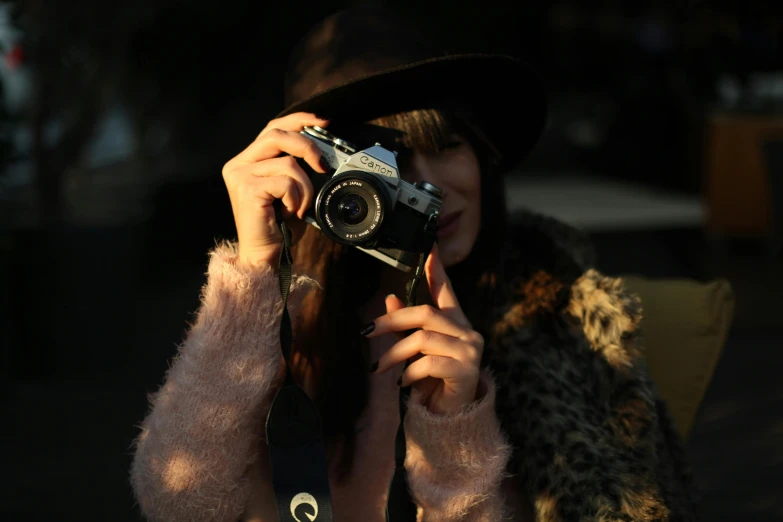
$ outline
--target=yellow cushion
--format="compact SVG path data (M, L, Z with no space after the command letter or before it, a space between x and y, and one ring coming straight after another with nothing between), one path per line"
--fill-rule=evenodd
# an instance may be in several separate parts
M628 290L641 297L644 318L641 325L649 372L663 398L668 404L675 421L684 439L688 437L695 417L720 357L731 325L734 309L734 296L729 282L721 279L705 283L684 279L651 279L631 275L622 277Z

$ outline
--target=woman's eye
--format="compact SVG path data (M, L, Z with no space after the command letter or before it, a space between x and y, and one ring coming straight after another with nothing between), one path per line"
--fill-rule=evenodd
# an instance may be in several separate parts
M447 142L443 147L444 150L451 150L456 149L462 146L463 142L464 141L458 140L454 140Z

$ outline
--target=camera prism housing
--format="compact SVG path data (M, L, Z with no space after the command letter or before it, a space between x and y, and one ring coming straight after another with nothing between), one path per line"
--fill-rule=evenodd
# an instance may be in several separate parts
M353 246L402 271L408 271L417 264L418 254L428 253L437 234L437 222L442 202L442 190L426 182L411 184L401 179L394 153L378 144L358 152L355 146L318 127L304 127L301 134L314 142L322 152L323 161L328 168L327 174L315 173L302 159L298 162L310 179L316 192L315 202L305 213L305 221L318 228L328 237L338 243Z

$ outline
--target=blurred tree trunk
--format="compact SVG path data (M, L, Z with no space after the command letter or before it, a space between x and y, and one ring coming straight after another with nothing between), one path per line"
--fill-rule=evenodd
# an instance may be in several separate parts
M84 98L77 106L70 108L68 117L62 122L62 133L59 139L52 144L46 139L47 128L58 115L58 110L63 108L57 104L53 91L57 88L51 78L43 78L40 83L34 106L32 118L33 132L32 150L35 168L35 181L40 223L45 227L59 224L63 219L63 180L68 169L77 165L88 142L105 105L105 91L99 78L84 89Z
M61 223L65 212L63 194L65 176L69 169L78 167L98 123L108 105L121 93L127 67L127 45L134 28L157 10L155 4L150 0L123 6L95 0L79 0L71 2L45 2L38 0L27 0L20 3L20 17L28 57L37 73L33 107L30 115L35 191L37 198L39 222L44 228Z

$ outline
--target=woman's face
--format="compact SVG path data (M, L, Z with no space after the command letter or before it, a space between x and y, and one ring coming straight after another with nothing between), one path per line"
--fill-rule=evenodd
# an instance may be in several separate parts
M411 183L425 181L437 186L443 190L442 203L439 221L438 243L442 260L446 267L452 266L464 260L470 253L477 239L480 227L481 209L481 186L479 162L473 148L468 141L459 135L453 134L442 151L435 153L410 152L399 165L402 178Z

